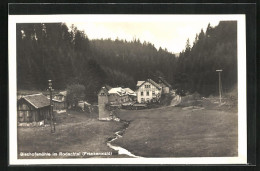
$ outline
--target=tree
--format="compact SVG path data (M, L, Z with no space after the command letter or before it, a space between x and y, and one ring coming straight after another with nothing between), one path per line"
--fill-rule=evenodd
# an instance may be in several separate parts
M142 43L136 38L131 41L121 40L117 38L116 41L109 39L90 40L84 32L79 30L74 26L69 29L65 23L25 23L17 24L17 88L20 89L39 89L44 90L46 82L49 78L55 82L55 89L65 89L67 85L74 83L85 85L85 98L90 102L97 102L97 92L103 85L120 86L135 88L136 82L157 76L162 76L173 86L190 92L195 91L206 94L213 93L217 83L216 74L215 70L221 68L226 72L223 76L223 88L233 87L237 80L237 24L233 21L221 21L218 26L214 27L209 25L205 33L202 29L197 35L191 46L192 41L188 39L184 48L177 59L173 53L167 52L167 49L161 48L157 50L153 44L146 41Z
M237 82L237 23L234 21L221 21L217 27L211 27L209 23L205 34L202 29L198 36L197 34L191 49L187 40L185 49L180 55L178 59L177 65L178 67L177 71L177 75L175 75L175 83L178 88L186 91L193 92L197 91L199 93L205 96L212 94L216 94L218 91L217 87L218 83L218 78L216 74L216 69L224 69L225 73L222 78L223 84L223 88L225 87L226 91L234 87Z
M185 51L187 52L191 50L191 48L189 38L188 38L186 42Z
M85 99L85 86L80 84L70 84L72 85L68 85L66 89L67 93L67 99L66 97L67 102L69 105L70 106L74 108L78 105L78 102Z

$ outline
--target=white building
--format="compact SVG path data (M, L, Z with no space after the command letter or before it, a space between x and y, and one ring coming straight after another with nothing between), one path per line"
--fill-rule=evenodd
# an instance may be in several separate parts
M121 104L126 102L133 101L135 99L136 95L134 91L129 88L125 88L118 87L114 88L111 88L108 92L108 100L110 103L117 104Z
M162 87L152 80L150 79L145 80L147 81L138 81L137 84L137 91L136 89L137 101L139 103L144 103L152 101L158 101L160 99L162 91Z

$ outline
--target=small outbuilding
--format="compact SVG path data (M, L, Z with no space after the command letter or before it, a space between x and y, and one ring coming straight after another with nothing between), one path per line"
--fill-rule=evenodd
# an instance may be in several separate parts
M67 91L63 91L59 93L54 95L54 96L52 100L53 100L53 110L55 111L59 110L63 110L67 109L67 105L68 106L66 101Z
M159 78L159 84L162 88L162 94L166 94L171 92L169 91L173 88L172 87L164 78L160 77Z
M47 97L42 94L32 94L34 95L29 95L21 97L17 102L17 117L18 122L22 123L23 122L37 122L48 119L50 115L50 101Z

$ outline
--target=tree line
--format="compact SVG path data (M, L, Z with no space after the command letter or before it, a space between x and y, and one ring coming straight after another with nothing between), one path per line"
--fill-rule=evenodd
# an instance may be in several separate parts
M218 25L214 28L209 25L204 33L203 29L199 34L197 34L192 46L192 48L190 44L189 40L187 40L185 50L181 52L178 61L178 67L175 79L176 85L177 87L181 87L187 91L193 92L196 91L199 93L207 96L211 94L216 94L218 91L218 74L215 70L222 69L223 71L221 75L223 90L224 92L228 92L229 90L234 88L237 84L237 21L220 21Z
M216 84L218 80L215 69L223 68L225 75L223 72L223 87L231 88L236 82L236 56L236 22L220 22L219 25L213 28L209 25L205 33L202 31L197 36L192 47L187 43L185 50L178 57L164 49L160 48L157 50L153 44L149 42L142 42L138 39L131 40L133 41L104 39L96 40L89 40L84 31L78 30L74 25L70 28L64 23L24 23L16 25L17 45L17 85L18 89L34 89L45 90L47 87L47 80L53 80L53 89L65 89L68 85L75 84L82 84L85 88L86 99L91 102L98 100L96 95L102 86L106 85L128 87L135 89L136 81L151 78L156 81L159 75L164 77L173 87L186 92L192 92L196 91L206 95L213 94L217 91Z

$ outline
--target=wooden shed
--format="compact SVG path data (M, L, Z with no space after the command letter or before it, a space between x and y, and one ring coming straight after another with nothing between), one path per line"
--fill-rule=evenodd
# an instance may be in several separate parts
M50 101L47 97L42 94L32 94L34 95L29 95L21 97L17 102L17 116L18 122L36 122L44 120L49 118L50 114Z

